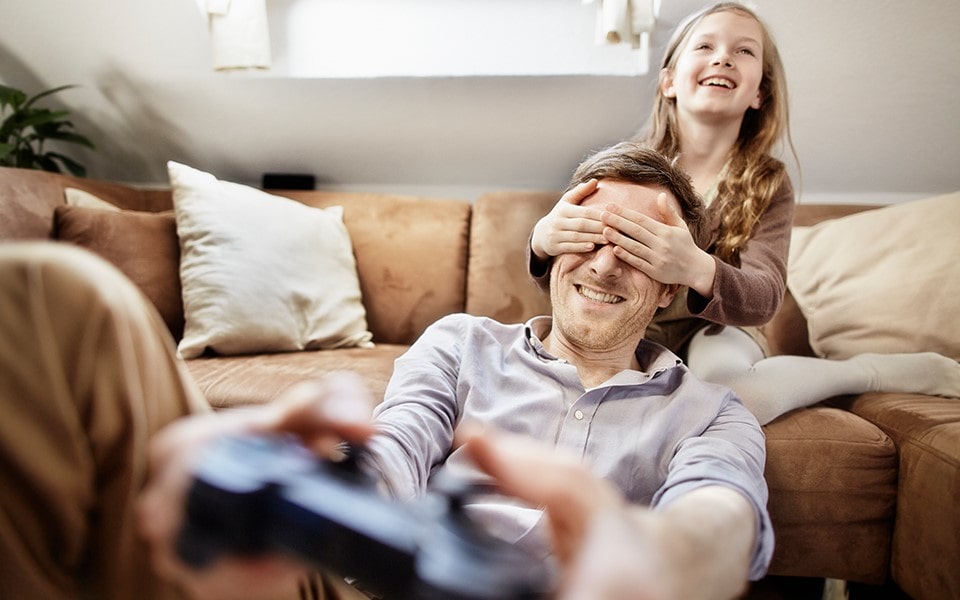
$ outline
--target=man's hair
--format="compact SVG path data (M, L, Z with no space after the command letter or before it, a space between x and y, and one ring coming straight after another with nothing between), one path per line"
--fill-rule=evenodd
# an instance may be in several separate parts
M679 166L676 160L671 161L648 145L634 141L624 141L599 151L586 158L577 168L573 174L568 189L594 178L623 181L628 183L661 188L671 193L679 204L681 215L698 247L705 248L709 241L709 233L705 218L703 201L694 189L689 177Z

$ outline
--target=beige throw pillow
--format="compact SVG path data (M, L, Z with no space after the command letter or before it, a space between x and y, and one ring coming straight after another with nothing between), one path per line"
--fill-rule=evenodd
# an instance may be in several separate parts
M788 285L808 323L811 347L819 356L840 360L866 351L882 353L932 351L960 360L960 268L957 263L960 252L960 192L928 199L894 205L824 222L814 226L794 228L788 267Z
M180 272L185 320L184 336L177 349L183 358L194 358L209 350L219 355L320 349L354 346L372 346L361 296L350 236L342 221L342 207L314 208L240 184L217 180L213 175L170 161L168 167L181 250Z

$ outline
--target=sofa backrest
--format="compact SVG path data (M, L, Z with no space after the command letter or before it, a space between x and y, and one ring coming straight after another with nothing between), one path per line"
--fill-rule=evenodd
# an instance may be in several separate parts
M559 192L504 191L483 194L474 202L471 232L467 288L466 311L471 314L490 317L505 323L521 323L534 316L550 313L549 296L535 285L528 273L526 260L529 236L535 223L552 208L560 196Z
M465 201L378 194L311 191L273 192L316 207L340 205L344 208L343 218L351 237L369 329L377 343L410 344L433 322L444 315L465 310L467 259L471 204ZM0 168L0 240L55 238L55 210L65 204L64 190L69 187L85 190L108 202L125 209L152 213L168 211L173 207L170 189L146 189L31 170ZM131 238L138 239L133 232L125 231L106 252L104 239L96 249L122 267L124 255L142 254L143 248L116 248L117 243L129 247ZM170 288L180 289L176 279L179 254L168 252ZM104 211L90 210L85 221L85 232L111 231L110 227L91 226ZM176 338L176 321L182 322L182 305L174 304L173 310L181 310L180 315L171 315L169 310L160 310ZM124 224L129 228L141 220L127 219ZM157 271L153 269L150 276L155 282ZM175 228L169 228L169 235L175 237ZM126 272L136 281L136 273Z
M526 272L526 250L532 226L560 199L559 191L499 191L481 195L473 204L464 201L381 194L311 191L274 192L313 206L343 205L344 221L351 235L368 323L377 343L411 344L429 324L449 313L464 312L516 323L550 311L549 296L534 285ZM0 168L0 240L54 237L54 210L64 204L64 189L70 187L80 188L120 207L133 211L158 212L173 208L169 189L147 189L32 170ZM765 326L773 354L811 354L804 317L789 292L779 313ZM808 225L872 208L861 205L797 205L795 225Z
M276 193L316 207L339 205L344 207L344 222L351 235L368 325L376 343L411 344L433 322L445 315L464 311L467 285L467 258L470 230L471 204L465 201L394 195L313 191L284 191Z
M0 167L0 236L0 240L49 238L53 235L54 208L64 204L64 190L69 187L84 189L121 208L153 212L170 208L170 190L150 190L35 170Z

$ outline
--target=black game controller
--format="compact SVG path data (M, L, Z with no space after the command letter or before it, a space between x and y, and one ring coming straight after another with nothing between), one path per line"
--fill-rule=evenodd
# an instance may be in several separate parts
M189 564L201 568L223 554L254 556L276 551L290 553L320 568L357 581L363 589L391 599L448 600L537 599L551 597L554 587L549 568L510 544L483 531L462 512L465 489L447 484L442 492L431 492L416 502L402 503L386 498L377 491L374 480L360 469L352 452L344 462L321 461L291 436L247 436L222 438L200 456L187 502L184 526L178 541L178 554Z

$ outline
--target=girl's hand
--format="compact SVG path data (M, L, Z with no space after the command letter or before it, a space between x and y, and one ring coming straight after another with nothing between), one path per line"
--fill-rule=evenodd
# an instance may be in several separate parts
M641 213L616 205L608 205L601 218L604 225L603 236L604 242L614 244L616 256L624 262L640 270L652 278L666 284L678 284L690 287L706 298L712 298L716 267L713 257L696 245L683 219L664 192L658 195L658 206L662 222Z
M574 187L565 193L550 212L538 221L534 228L531 243L533 254L539 259L544 260L562 253L572 252L579 253L592 251L596 245L604 243L602 232L604 227L600 220L603 211L597 208L586 208L579 205L597 190L598 182L595 178Z
M192 466L205 446L222 436L249 433L289 432L299 435L306 444L322 455L330 454L339 441L363 441L375 432L370 420L373 404L366 389L355 376L337 375L321 381L304 383L292 387L272 404L251 409L239 409L184 418L168 426L153 438L150 450L150 479L140 499L138 507L138 523L141 534L149 545L155 571L192 597L215 599L275 598L285 594L295 598L299 582L310 569L307 565L282 556L242 557L224 556L202 569L194 569L181 561L176 551L176 543L183 524L185 502L192 479Z

